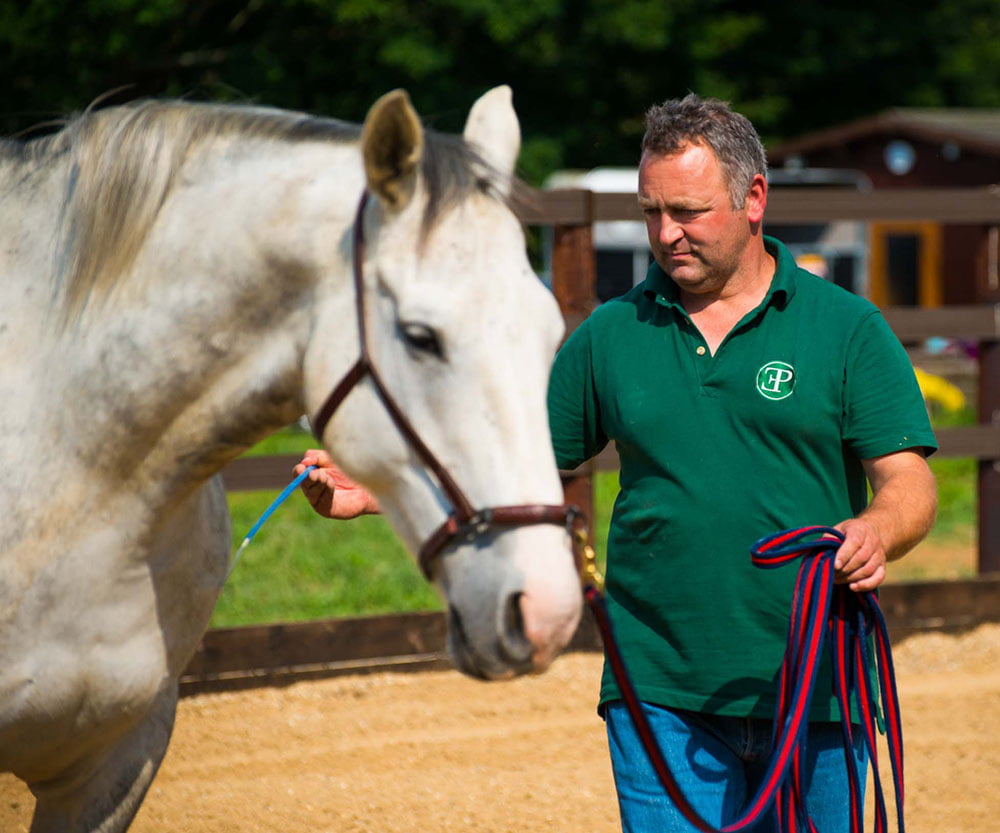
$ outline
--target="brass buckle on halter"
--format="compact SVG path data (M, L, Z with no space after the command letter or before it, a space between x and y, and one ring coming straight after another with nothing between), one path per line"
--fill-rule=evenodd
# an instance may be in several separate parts
M584 586L591 585L602 594L604 590L604 577L597 565L596 553L589 541L588 529L584 526L573 528L572 532L574 543L574 548L581 553L581 561L579 572L581 582Z

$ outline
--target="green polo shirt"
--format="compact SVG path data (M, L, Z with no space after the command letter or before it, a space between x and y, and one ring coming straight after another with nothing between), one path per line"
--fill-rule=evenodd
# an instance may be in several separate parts
M727 715L773 717L776 680L784 649L797 563L767 571L751 565L748 548L760 537L782 529L814 524L833 525L860 512L867 504L867 483L860 461L909 448L937 448L909 358L874 305L799 268L783 244L765 236L765 245L778 264L770 289L760 306L739 322L713 355L679 303L677 288L655 263L641 286L601 306L571 335L557 356L549 388L550 424L559 467L571 470L614 440L621 461L620 491L615 502L608 544L607 601L625 659L642 700L671 707ZM827 665L815 692L812 720L838 719ZM621 697L607 666L601 685L601 703Z

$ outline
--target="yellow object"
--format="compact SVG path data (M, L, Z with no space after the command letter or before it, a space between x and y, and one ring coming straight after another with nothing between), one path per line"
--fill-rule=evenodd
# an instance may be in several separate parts
M913 367L923 398L929 403L936 403L949 412L959 411L966 406L966 397L958 387L941 376L924 371L917 367Z

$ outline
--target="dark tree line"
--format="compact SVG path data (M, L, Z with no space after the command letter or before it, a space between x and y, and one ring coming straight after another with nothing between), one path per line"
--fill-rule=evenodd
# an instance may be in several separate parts
M526 138L521 171L535 183L556 168L633 164L645 108L657 101L692 91L727 99L752 119L769 142L898 106L1000 107L1000 0L881 0L837 3L716 0L27 0L0 0L0 130L6 135L76 112L106 93L114 100L146 96L186 96L203 100L239 100L303 110L358 121L378 94L405 86L427 123L444 130L459 130L471 100L491 85L511 84Z

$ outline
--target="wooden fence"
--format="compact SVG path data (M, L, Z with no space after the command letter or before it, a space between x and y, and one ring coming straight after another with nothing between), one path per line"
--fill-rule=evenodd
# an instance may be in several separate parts
M978 579L962 581L917 583L884 587L881 596L895 639L924 628L965 628L987 620L1000 620L1000 304L986 303L974 306L932 309L900 308L883 310L888 321L903 344L914 344L931 337L960 338L978 343L977 426L939 430L940 456L972 458L978 461ZM182 692L265 684L365 670L445 667L443 614L428 613L210 631L182 680ZM931 189L861 192L776 188L771 190L767 215L770 222L820 222L836 220L922 220L981 226L985 253L991 227L1000 225L1000 192L996 189ZM604 194L572 190L536 193L521 217L527 224L553 226L552 287L571 330L596 307L596 273L591 223L598 221L639 219L634 194ZM222 473L229 490L279 489L288 483L296 456L239 458ZM618 463L612 450L563 479L568 499L593 514L591 474L595 467L614 467ZM594 631L586 622L572 644L578 649L598 648Z
M204 635L199 649L180 680L182 695L294 683L300 681L357 673L441 670L452 668L446 652L447 617L445 613L423 612L210 630ZM925 631L961 632L1000 617L1000 577L940 582L925 582L885 585L880 589L880 602L893 643ZM591 616L586 613L567 651L602 651L602 643Z
M978 465L978 570L981 575L1000 572L1000 303L986 303L972 307L896 308L883 310L887 320L903 344L913 344L931 337L960 338L978 343L978 425L938 431L941 456L976 458ZM918 220L980 227L978 256L984 276L974 276L982 297L1000 300L995 250L990 252L992 227L1000 226L1000 188L902 189L863 192L817 188L775 188L770 191L766 219L773 223L819 223L837 220L884 221ZM526 215L527 221L553 224L552 286L571 328L588 315L595 305L596 271L591 229L594 221L639 220L635 194L601 194L579 190L538 193L535 211ZM591 483L586 468L566 485L572 500L590 509Z
M895 308L883 310L887 321L904 344L913 345L932 337L959 338L978 343L978 425L939 430L940 456L972 458L978 460L978 569L981 574L1000 573L1000 304L933 308ZM770 222L821 222L835 220L928 220L951 224L971 224L983 227L983 246L987 246L990 226L1000 226L1000 188L883 190L863 192L809 188L775 189L770 192L767 217ZM553 226L552 287L571 330L596 307L596 266L591 230L593 221L640 220L634 194L596 193L582 190L536 191L521 212L527 224ZM223 473L230 490L280 488L288 482L295 457L240 458ZM590 467L584 467L565 481L573 501L592 511ZM615 468L618 462L612 450L593 463L597 468Z

